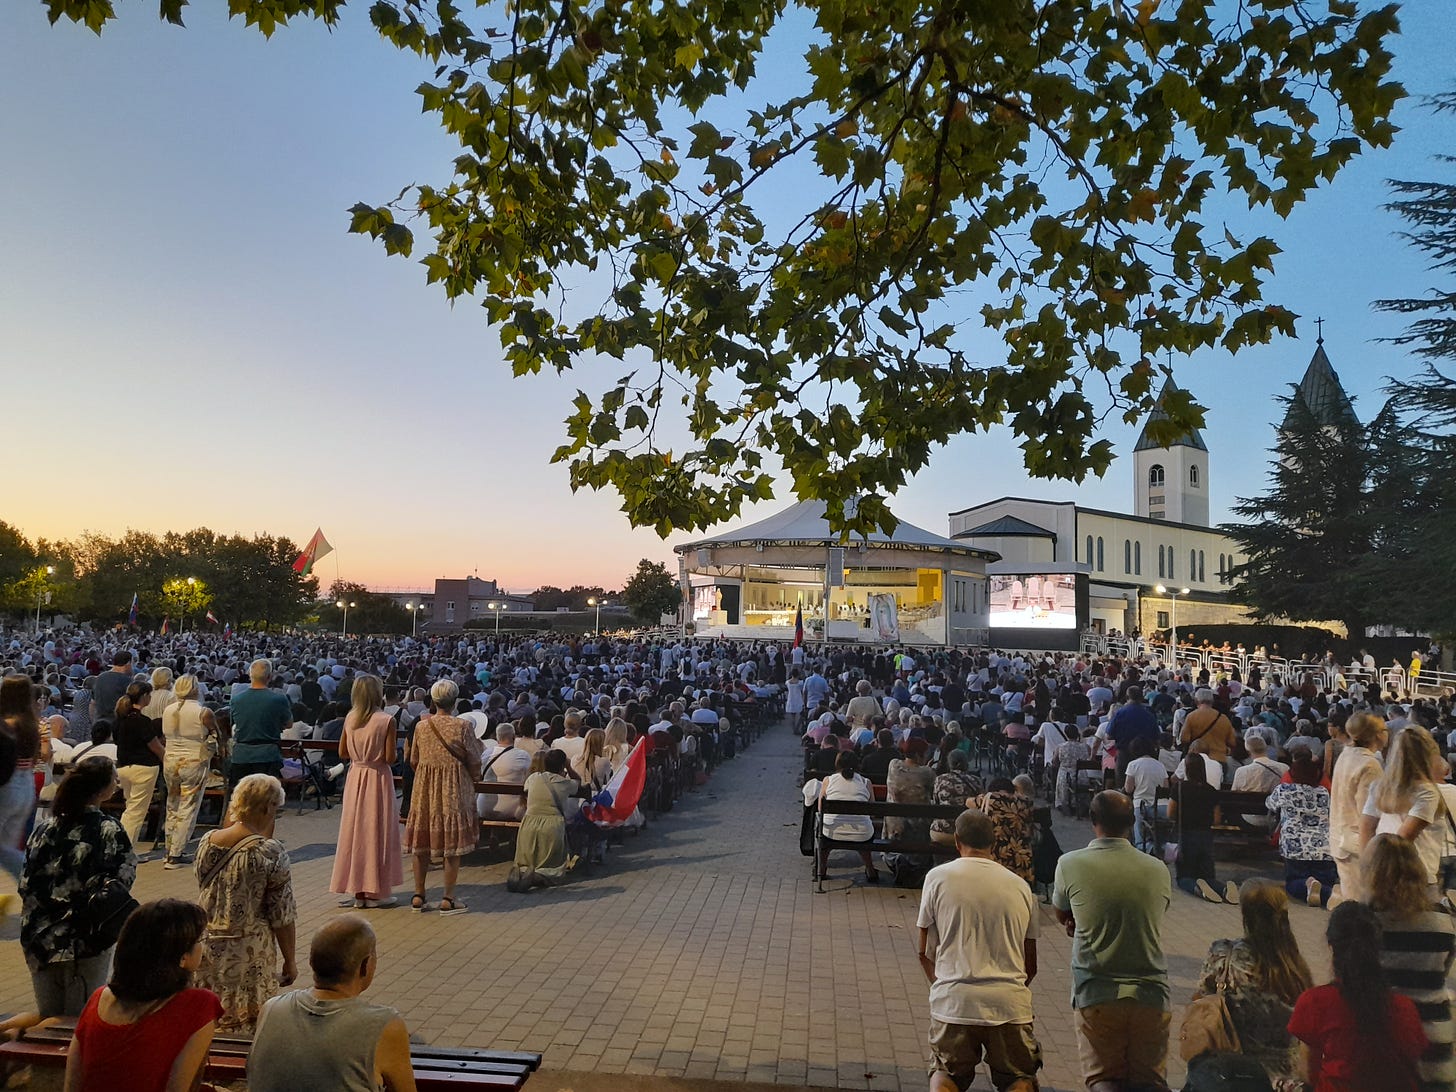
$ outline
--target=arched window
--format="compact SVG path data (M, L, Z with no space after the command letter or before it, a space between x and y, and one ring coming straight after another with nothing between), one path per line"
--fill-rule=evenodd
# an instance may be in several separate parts
M1161 543L1158 547L1158 574L1159 578L1166 578L1165 550Z
M1100 535L1096 542L1096 552L1097 562L1096 566L1098 571L1105 571L1104 558L1104 540Z
M1167 576L1170 580L1176 578L1175 565L1175 553L1173 548L1170 544L1166 549L1167 559Z
M1206 582L1205 569L1205 556L1204 551L1198 551L1198 578L1199 582Z
M1093 562L1093 535L1086 536L1085 562L1090 567Z
M1141 571L1141 545L1139 541L1134 544L1134 575L1140 575Z
M1200 484L1200 472L1197 464L1191 464L1189 468L1189 485L1193 488L1198 488Z
M1197 562L1197 551L1190 548L1189 580L1196 580L1198 571Z
M1165 472L1164 467L1160 464L1154 464L1149 471L1149 479L1148 483L1150 487L1162 487L1165 483Z
M1124 568L1125 574L1132 574L1132 547L1131 540L1125 540L1124 555Z
M1218 556L1218 562L1217 577L1219 583L1223 583L1226 570L1225 554L1221 553Z

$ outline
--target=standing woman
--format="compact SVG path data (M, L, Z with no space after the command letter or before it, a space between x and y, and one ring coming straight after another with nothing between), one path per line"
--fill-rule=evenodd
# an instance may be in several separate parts
M133 682L116 702L114 737L118 753L117 768L125 799L125 807L121 822L133 846L137 845L158 778L165 749L160 722L148 717L143 711L149 701L152 689L150 682Z
M1360 713L1349 718L1344 726L1350 741L1341 751L1334 764L1330 797L1330 852L1336 863L1340 893L1346 899L1362 902L1363 890L1361 878L1361 814L1372 788L1383 773L1382 753L1388 739L1388 727L1383 719L1369 713Z
M281 781L268 774L244 775L234 788L229 807L229 826L206 833L200 843L194 866L199 886L199 901L208 914L206 953L198 984L217 993L224 1010L217 1029L226 1034L251 1035L262 1007L278 986L291 984L295 978L296 909L287 850L274 837L276 815L285 800ZM275 957L282 954L282 969L278 970Z
M79 1016L89 997L104 984L109 974L113 944L84 927L80 910L99 896L116 898L133 885L137 861L118 821L101 813L99 805L110 798L119 786L114 764L103 756L84 757L60 782L51 808L51 817L38 825L30 837L19 889L23 902L21 944L32 980L40 1016Z
M800 670L796 667L789 673L786 684L785 713L790 719L791 730L797 735L800 731L805 709L804 688Z
M352 708L346 717L339 745L339 760L350 762L342 799L342 816L330 887L331 892L351 896L356 909L390 907L397 902L390 892L403 881L397 800L394 789L392 768L398 748L395 719L385 711L381 679L372 675L357 676L351 691Z
M217 727L212 711L201 705L198 699L198 685L195 676L187 673L176 680L174 701L163 709L161 719L164 740L163 775L167 791L165 825L166 860L163 868L173 870L184 867L184 855L194 829L209 775L211 758L217 749Z
M1429 1044L1417 1064L1421 1092L1450 1092L1456 1085L1456 1056L1452 1056L1456 1030L1453 1025L1452 992L1447 980L1456 952L1456 929L1450 914L1430 900L1421 862L1411 842L1385 833L1376 837L1365 850L1366 903L1377 914L1381 927L1380 961L1391 989L1413 1001Z
M463 913L468 909L455 895L461 857L477 846L479 831L474 785L481 772L482 747L468 721L453 716L459 693L456 683L442 678L429 691L435 711L418 722L409 746L409 765L415 770L410 809L404 832L404 851L413 857L414 892L411 907L416 913L430 908L426 898L426 878L431 862L444 864L444 893L438 909L445 916Z
M1428 730L1411 724L1400 732L1394 744L1389 764L1382 777L1376 782L1364 804L1361 829L1362 850L1378 833L1393 833L1413 842L1423 865L1432 902L1436 900L1441 858L1451 834L1450 809L1441 788L1450 773L1448 763Z
M11 770L0 769L0 865L18 881L20 877L24 854L19 848L35 808L37 793L34 770L47 759L42 756L42 731L29 678L16 674L0 681L0 732L7 736L0 749L13 756Z

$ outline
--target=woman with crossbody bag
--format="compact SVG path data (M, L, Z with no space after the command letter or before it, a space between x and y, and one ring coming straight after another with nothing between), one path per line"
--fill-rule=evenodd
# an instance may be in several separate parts
M459 694L455 682L442 678L430 690L434 711L418 722L409 746L408 760L414 771L414 786L403 838L403 851L413 858L414 890L410 909L418 913L431 908L426 895L426 879L431 862L443 864L444 890L438 909L443 917L466 913L467 907L455 895L461 857L477 846L479 831L474 785L481 772L482 747L468 721L453 716Z

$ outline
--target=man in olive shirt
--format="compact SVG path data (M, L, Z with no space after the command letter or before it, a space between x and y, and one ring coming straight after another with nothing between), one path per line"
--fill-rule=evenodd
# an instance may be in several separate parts
M1057 865L1052 901L1058 918L1072 937L1073 1008L1083 1079L1090 1092L1166 1092L1166 1064L1170 1021L1167 967L1161 942L1161 926L1170 902L1171 882L1164 863L1135 849L1128 840L1134 824L1133 802L1121 792L1105 791L1095 795L1090 808L1095 837L1087 848L1065 854Z
M242 777L255 773L263 773L278 777L282 772L281 733L292 725L292 707L284 693L269 688L273 665L266 659L257 659L251 663L249 670L250 687L231 698L230 710L233 747L229 775L230 786L235 785Z

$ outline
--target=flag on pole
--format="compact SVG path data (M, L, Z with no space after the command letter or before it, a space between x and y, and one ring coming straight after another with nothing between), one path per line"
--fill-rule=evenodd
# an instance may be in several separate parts
M169 618L165 615L160 630L160 636L166 636L169 631Z
M223 633L223 637L225 640L230 639L232 632L232 627L230 622L224 628Z
M217 624L218 620L213 612L209 609L205 616L207 621L212 624Z
M323 535L321 529L316 529L315 533L293 564L293 570L305 576L309 575L311 570L318 560L332 552L333 548Z
M622 767L603 788L582 809L582 814L595 824L606 826L617 826L626 822L638 805L645 787L646 754L650 737L644 734L636 743Z
M802 606L796 610L794 643L792 647L796 648L803 644L804 636Z
M128 617L128 625L136 625L138 620L138 597L135 591L130 605Z

